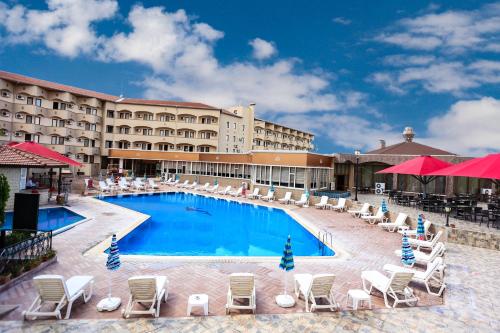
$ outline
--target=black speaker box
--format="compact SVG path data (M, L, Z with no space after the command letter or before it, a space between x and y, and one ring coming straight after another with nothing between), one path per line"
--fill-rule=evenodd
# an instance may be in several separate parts
M36 193L15 193L14 203L13 226L13 230L38 230L38 224L39 202L40 194Z

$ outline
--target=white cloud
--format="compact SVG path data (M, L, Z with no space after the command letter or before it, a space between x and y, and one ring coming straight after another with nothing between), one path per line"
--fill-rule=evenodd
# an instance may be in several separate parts
M406 49L425 50L433 50L438 49L445 53L461 53L469 50L497 52L500 51L498 47L500 28L500 4L495 4L483 6L477 10L462 11L458 10L452 10L439 13L429 13L413 18L408 18L398 21L396 25L387 31L378 35L375 40L399 46Z
M488 153L500 151L500 132L497 125L500 124L500 100L490 97L484 97L480 99L467 101L460 101L454 104L444 115L432 118L428 123L427 136L422 141L453 152L467 155L476 156Z
M277 51L276 48L272 42L269 42L264 40L260 38L255 38L249 42L249 45L251 45L253 50L252 54L255 59L262 60L267 59L274 55Z
M42 42L50 49L65 56L74 57L82 53L91 53L95 48L99 40L92 25L99 21L110 18L116 13L118 6L116 0L47 0L48 10L37 10L29 9L21 5L11 7L0 1L0 26L6 30L7 36L2 41L12 44L25 44L35 42Z
M393 93L397 94L402 95L406 93L405 89L403 89L402 85L398 82L397 78L394 74L387 72L377 72L372 74L367 77L366 81L377 84L381 86L385 89Z
M348 19L343 17L336 17L332 19L333 22L338 24L345 25L350 25L352 23L351 20Z
M416 65L416 66L429 64L435 61L436 57L432 55L406 55L399 54L395 55L392 55L384 57L383 62L385 65L398 67L401 66Z

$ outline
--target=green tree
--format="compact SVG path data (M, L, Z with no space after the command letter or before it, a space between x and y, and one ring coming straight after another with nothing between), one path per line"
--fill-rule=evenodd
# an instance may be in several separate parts
M0 226L4 224L5 218L5 210L8 198L9 198L10 188L7 178L4 174L0 174Z

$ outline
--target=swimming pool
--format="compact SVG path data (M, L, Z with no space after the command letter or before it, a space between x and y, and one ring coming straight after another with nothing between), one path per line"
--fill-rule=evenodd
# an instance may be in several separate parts
M45 208L39 210L38 230L45 231L54 231L65 227L75 223L86 218L69 210L60 206L55 208ZM5 229L11 229L13 220L13 212L6 212L6 218L5 223L3 227Z
M118 241L120 254L143 255L196 256L281 256L287 236L291 234L293 254L300 256L333 256L334 252L327 247L283 210L222 199L184 193L160 193L149 195L128 195L103 197L102 200L150 215L151 217Z

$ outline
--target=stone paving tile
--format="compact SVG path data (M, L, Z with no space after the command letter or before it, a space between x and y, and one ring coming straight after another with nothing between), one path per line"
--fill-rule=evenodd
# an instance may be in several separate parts
M442 305L442 298L427 295L419 285L413 285L421 299L420 306L415 308L384 309L382 297L372 296L375 310L328 312L313 314L303 313L303 301L299 300L295 308L283 309L274 304L274 296L281 292L283 275L275 263L186 263L125 260L123 266L113 279L114 293L126 300L126 279L133 274L163 274L168 276L172 288L167 305L163 304L159 319L139 318L131 320L122 320L118 311L110 313L99 313L94 309L97 302L107 294L107 272L104 267L105 257L81 256L99 240L104 239L119 227L125 226L141 216L133 211L112 209L105 203L98 203L88 198L76 198L73 202L73 208L83 214L92 212L95 218L54 238L54 247L59 250L58 263L47 268L44 272L60 274L67 276L84 273L96 276L96 291L89 305L76 304L72 313L73 320L22 322L20 314L35 295L30 279L0 295L0 304L21 304L20 309L3 318L15 321L0 321L0 331L5 332L27 331L31 332L54 331L94 331L115 332L129 330L141 332L170 330L181 332L230 331L261 332L330 331L338 332L355 330L364 331L464 331L498 331L500 327L498 316L499 291L495 282L500 272L500 258L495 251L450 244L446 257L448 289L445 293L446 305ZM398 264L398 258L393 255L393 250L401 245L399 235L386 232L345 214L307 208L293 210L302 218L320 228L324 228L334 233L334 245L341 247L346 253L337 259L299 261L294 273L307 272L334 272L337 276L335 287L337 300L345 310L345 294L349 288L361 287L360 272L366 269L380 269L386 263ZM248 271L256 274L258 316L239 315L223 316L228 274L237 271ZM188 294L202 291L210 295L210 316L206 318L196 317L184 318Z

